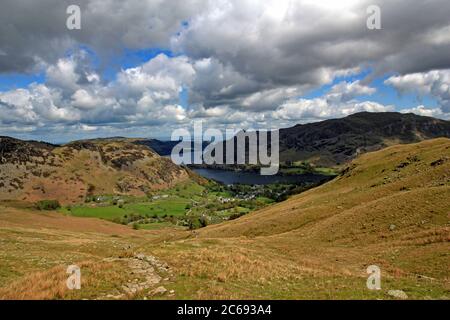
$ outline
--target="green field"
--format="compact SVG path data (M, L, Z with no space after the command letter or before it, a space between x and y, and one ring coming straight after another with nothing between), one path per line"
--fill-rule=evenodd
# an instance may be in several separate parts
M303 161L296 161L289 165L282 165L280 169L280 173L288 175L295 175L308 174L306 173L325 175L329 176L333 176L338 175L338 170L335 168L321 167L317 167L312 165L307 162Z
M232 198L232 193L226 190L218 189L212 189L208 186L203 186L193 182L181 184L171 189L153 193L145 197L138 197L103 195L92 196L85 204L61 208L59 211L64 214L80 217L90 217L103 219L123 224L128 224L140 229L152 230L170 227L197 227L203 225L196 220L206 216L204 223L219 223L237 214L244 214L252 210L245 207L237 206L233 209L230 208L231 203L226 204L220 203L219 199ZM270 199L260 198L258 207L270 203Z
M177 216L184 215L186 210L186 206L190 203L190 200L186 198L176 197L170 197L163 200L159 200L152 202L138 203L126 205L124 206L124 210L130 213L145 215L157 216L170 215Z
M80 217L92 217L104 219L108 220L112 220L115 218L120 218L127 213L125 210L116 206L94 207L82 206L75 206L77 207L65 208L61 209L61 212L75 216Z
M139 197L104 195L97 195L89 197L85 204L58 209L61 213L79 217L90 217L103 219L122 224L129 225L134 228L152 230L168 227L180 227L194 229L203 227L207 225L235 219L250 212L279 201L280 195L290 190L296 186L278 185L278 184L262 186L240 185L226 186L211 182L205 185L201 185L194 182L180 184L170 189L150 193L145 197Z

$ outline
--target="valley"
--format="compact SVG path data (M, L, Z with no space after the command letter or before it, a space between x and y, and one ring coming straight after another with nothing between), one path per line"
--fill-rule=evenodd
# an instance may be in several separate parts
M441 138L413 144L395 146L362 155L348 165L337 178L320 186L292 196L285 201L264 206L240 217L194 230L169 224L156 228L144 224L137 228L112 222L115 216L97 218L102 203L84 203L80 208L93 206L92 211L79 209L73 204L69 213L66 204L58 211L40 211L22 201L3 201L0 205L0 298L37 299L396 299L387 293L391 290L401 290L411 299L450 299L449 266L450 163L450 139ZM182 184L178 188L156 191L152 196L160 197L145 205L125 201L121 210L154 211L157 217L170 211L177 212L190 203L180 201L183 197L196 200L195 192L205 192L202 188ZM82 290L69 290L65 287L66 269L69 264L79 264L82 274ZM366 267L375 264L382 269L382 289L374 292L366 288ZM208 197L227 198L221 189L208 189ZM172 197L172 208L166 207L161 202L165 195ZM85 212L92 217L78 217Z
M224 185L213 181L201 184L194 182L188 182L180 184L173 188L154 192L143 197L104 195L94 195L87 198L84 204L68 205L58 209L61 214L79 217L89 217L98 218L121 224L130 226L135 229L145 229L150 230L166 228L174 228L193 230L226 221L236 219L248 213L274 203L285 200L288 196L305 191L324 182L328 178L324 177L314 183L278 184L258 185Z

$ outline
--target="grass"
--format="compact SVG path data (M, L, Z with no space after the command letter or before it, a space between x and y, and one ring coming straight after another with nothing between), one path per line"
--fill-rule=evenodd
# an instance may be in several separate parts
M159 230L173 227L173 224L169 222L156 222L158 223L143 224L139 224L139 229L148 230Z
M116 206L94 207L81 206L79 207L75 206L71 207L70 211L66 208L62 209L61 212L72 215L78 217L91 217L104 219L108 220L112 220L115 218L119 218L123 217L126 212L125 210Z
M329 176L335 176L339 173L338 169L330 167L318 167L310 164L310 163L303 161L296 161L288 166L284 165L280 168L280 172L284 174L293 175L299 175L309 173L324 175Z
M189 226L191 220L207 215L209 224L222 222L237 214L245 214L251 211L274 202L274 200L260 195L253 200L241 200L235 203L220 203L219 199L233 199L233 193L223 187L203 185L193 182L180 184L170 189L151 194L146 197L117 196L109 195L94 195L89 198L90 202L80 205L61 208L59 211L64 214L79 217L87 217L98 218L114 222L133 225L149 230L166 227ZM199 227L195 223L192 227Z
M168 215L179 216L185 215L186 207L190 202L190 200L185 198L177 197L172 197L162 200L157 200L153 202L149 203L141 203L126 205L124 207L125 210L130 213L135 213L145 215L155 215L159 217L164 215Z
M288 200L245 215L238 219L200 229L194 232L164 227L164 223L139 226L140 230L104 221L30 209L0 207L0 298L87 299L101 298L120 289L123 284L134 278L126 264L110 259L142 253L154 256L168 264L174 275L161 284L169 290L175 290L175 296L163 295L162 299L394 299L386 293L390 290L403 290L410 299L450 299L450 286L448 264L450 257L448 249L449 236L450 161L449 157L450 139L439 139L412 145L396 146L377 152L364 155L355 161L336 179L326 184L292 197ZM74 292L64 288L65 268L74 263L82 265L83 283L81 291ZM371 291L366 288L366 267L373 264L382 268L381 291ZM149 296L147 291L126 298L135 299ZM416 156L419 160L410 161Z

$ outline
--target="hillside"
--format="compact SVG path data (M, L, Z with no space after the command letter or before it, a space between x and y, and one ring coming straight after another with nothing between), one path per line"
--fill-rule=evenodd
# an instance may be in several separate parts
M309 238L332 242L357 240L367 242L369 237L374 242L394 234L398 236L400 232L406 234L424 229L428 226L445 226L448 222L450 211L450 151L450 139L441 138L414 144L389 147L381 151L364 154L352 162L339 177L330 182L291 198L284 202L250 214L231 222L203 229L200 235L217 237L246 236L270 236L288 233L303 233ZM395 233L389 232L389 224L396 224L398 228Z
M440 137L450 138L450 122L438 119L410 114L404 114L392 112L376 113L362 112L340 119L327 120L320 122L294 126L294 127L280 130L280 155L281 161L308 161L320 166L333 166L347 163L358 155L366 152L378 150L391 145L402 143L413 143Z
M0 237L3 241L0 256L0 298L91 299L357 299L395 299L388 294L389 290L403 290L410 299L450 299L449 247L450 237L450 139L441 138L414 144L392 146L380 151L367 153L355 159L339 177L332 181L282 202L233 220L194 231L171 229L149 231L137 230L100 220L66 216L56 212L39 212L29 208L0 206ZM66 267L74 263L82 267L82 290L70 291L65 287ZM382 290L368 291L366 267L376 264L382 270ZM154 293L157 286L162 286L162 293Z
M366 154L353 161L340 177L326 184L291 198L285 202L268 207L235 220L201 229L194 239L179 244L178 248L161 249L159 254L171 257L170 262L179 267L180 272L189 275L209 288L198 292L197 297L260 298L371 298L388 299L387 290L404 290L412 299L429 298L450 299L449 269L450 211L450 139L436 139L415 144L394 146L380 151ZM378 293L365 289L366 267L373 264L380 266L383 276L383 290ZM218 288L211 285L215 281L220 284ZM201 281L202 277L206 277L209 281ZM181 259L188 262L181 265ZM188 284L193 279L185 279ZM189 248L188 252L180 248Z
M63 203L83 202L87 195L102 194L145 195L148 191L172 186L178 182L189 179L188 173L183 169L175 165L168 159L162 158L147 147L134 144L132 140L122 139L104 139L74 142L60 146L30 141L23 141L7 137L0 137L0 200L10 199L29 201L35 201L45 199L56 199Z
M145 145L153 150L158 154L162 156L170 156L173 148L180 142L176 141L163 141L155 139L136 139L135 144L141 145Z

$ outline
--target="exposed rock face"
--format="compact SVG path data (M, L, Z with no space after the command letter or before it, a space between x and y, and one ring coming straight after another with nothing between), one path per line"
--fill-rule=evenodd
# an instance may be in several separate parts
M33 159L37 158L41 158L45 159L51 152L57 146L50 144L42 142L30 141L24 141L8 137L0 137L0 164L11 163L16 164L25 163Z
M60 146L53 145L40 142L24 141L7 137L0 137L0 199L7 199L33 201L48 199L58 200L62 203L74 203L84 201L86 196L96 194L112 194L143 195L152 190L169 187L181 181L190 179L186 170L172 163L170 159L162 158L146 146L133 144L133 140L123 139L107 139L101 140L79 141Z

